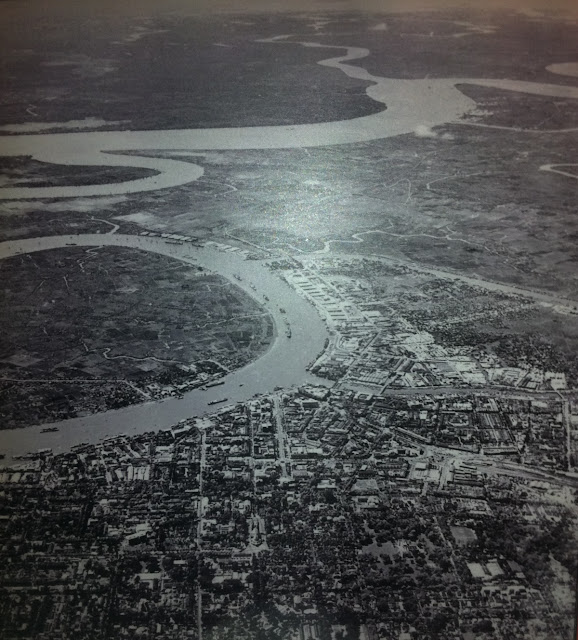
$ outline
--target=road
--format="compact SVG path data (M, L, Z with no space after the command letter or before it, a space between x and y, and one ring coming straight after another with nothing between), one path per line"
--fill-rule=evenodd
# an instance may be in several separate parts
M562 401L562 411L563 421L566 437L566 447L567 467L568 471L573 471L572 458L572 444L571 433L572 429L570 400L559 394Z
M273 396L273 410L275 419L276 427L277 453L277 458L281 464L282 472L283 477L288 477L287 467L288 459L287 455L286 434L284 426L283 408L282 407L278 393Z
M203 598L201 584L202 550L203 521L204 513L203 479L206 462L206 433L204 429L201 429L200 461L199 470L199 490L197 516L198 520L197 525L196 539L197 555L197 585L196 589L197 625L198 640L202 640L203 635L202 614L202 606Z
M547 389L534 391L527 389L496 384L492 386L483 385L479 386L458 387L450 386L431 386L415 387L393 388L380 388L378 392L374 389L373 390L366 386L367 392L385 396L411 396L434 395L432 396L445 395L466 396L486 394L492 396L499 396L505 394L510 398L522 398L526 399L539 398L544 395L549 396L555 395L563 398L576 394L577 390L559 390ZM348 383L348 380L337 382L336 388L351 388L356 390L364 385L360 384Z

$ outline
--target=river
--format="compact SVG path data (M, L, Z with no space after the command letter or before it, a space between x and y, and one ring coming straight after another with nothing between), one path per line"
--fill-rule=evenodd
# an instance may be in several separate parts
M175 151L302 148L369 141L415 132L418 127L432 127L454 122L476 107L476 103L458 90L457 84L473 84L529 94L578 98L578 87L500 79L390 79L373 75L361 67L347 63L369 56L369 50L355 47L327 47L318 43L285 41L283 37L270 38L272 46L302 46L346 50L343 55L322 60L317 64L339 70L350 77L371 83L366 90L367 96L387 106L384 110L369 116L325 123L280 126L144 131L84 132L0 137L0 154L7 156L30 156L38 161L67 165L121 166L151 168L158 172L156 176L118 183L80 186L42 187L19 186L0 188L0 199L57 198L126 194L178 186L198 179L203 173L201 166L177 160L146 156L161 150ZM0 245L0 258L75 244L82 246L123 246L164 254L185 262L201 265L230 279L237 273L243 278L238 285L267 307L277 326L282 326L286 317L290 322L293 334L290 340L281 331L271 348L258 360L226 377L224 385L205 390L188 392L184 398L153 402L57 423L58 432L42 435L40 427L17 430L0 431L0 452L11 455L46 447L61 452L75 444L121 433L132 434L171 426L181 419L201 414L210 408L209 402L226 397L232 402L242 401L280 386L285 388L308 381L306 367L323 346L328 331L313 308L266 268L263 262L243 260L240 256L211 249L172 244L157 238L111 234L48 237L6 242ZM553 72L574 75L575 64L567 63L550 67ZM280 314L279 307L287 309L287 316Z
M43 448L51 448L55 452L62 452L77 444L84 442L94 443L106 437L122 434L131 435L170 427L182 419L201 415L232 403L244 401L258 394L272 392L277 386L285 388L309 382L324 382L306 372L308 365L322 349L328 335L325 325L312 305L299 296L267 267L264 261L248 260L233 252L224 252L208 247L196 247L188 243L174 244L161 238L115 234L85 234L43 237L0 243L0 258L65 247L71 244L84 247L107 246L127 247L165 255L184 262L206 268L231 280L267 309L279 330L271 347L260 358L223 378L224 384L204 390L198 389L186 393L183 398L169 398L55 423L21 429L0 430L0 453L7 455L1 464L11 464L10 457ZM286 319L291 324L292 338L286 337L284 328ZM58 432L42 433L42 428L57 426ZM214 406L208 403L227 397L228 402Z
M366 90L367 96L385 106L384 110L372 115L344 120L311 124L198 129L127 131L108 131L0 136L0 156L29 156L38 161L63 165L140 167L159 171L156 176L124 182L82 186L46 187L17 186L0 188L0 199L62 198L126 194L178 186L198 179L203 173L202 167L192 163L146 155L161 151L184 151L303 148L366 142L415 132L420 126L429 128L459 121L467 113L476 109L476 103L457 88L458 84L471 84L536 95L578 99L578 87L503 79L432 78L418 79L393 79L373 75L363 68L349 63L370 56L370 51L365 48L330 46L312 42L287 41L283 35L266 40L273 46L298 46L323 49L345 49L344 55L319 60L318 65L338 70L352 78L370 83ZM568 63L551 67L560 71L561 66L567 74L573 67Z

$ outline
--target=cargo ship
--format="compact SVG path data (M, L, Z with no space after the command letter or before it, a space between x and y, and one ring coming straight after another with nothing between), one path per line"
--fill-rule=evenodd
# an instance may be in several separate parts
M205 387L208 388L222 385L224 384L224 380L215 380L217 381L212 381L206 384Z
M222 398L224 399L216 400L208 402L209 407L210 406L223 403L228 401L228 398Z

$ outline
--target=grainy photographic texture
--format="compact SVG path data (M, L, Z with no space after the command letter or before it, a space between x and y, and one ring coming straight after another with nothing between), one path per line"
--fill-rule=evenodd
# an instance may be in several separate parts
M578 504L578 164L578 22L570 7L484 4L484 8L336 3L279 5L181 2L78 6L62 2L4 0L0 13L0 639L387 640L570 640L574 632Z

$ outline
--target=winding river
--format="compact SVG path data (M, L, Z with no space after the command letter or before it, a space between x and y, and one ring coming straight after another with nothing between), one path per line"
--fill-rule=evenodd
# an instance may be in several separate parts
M345 55L320 60L318 64L341 71L349 77L371 83L366 90L367 96L386 106L383 111L363 117L323 123L294 125L170 130L88 132L0 136L0 154L6 156L29 156L38 161L64 165L137 167L156 170L158 174L151 177L111 184L55 187L7 187L0 189L0 199L66 198L70 197L126 194L179 186L198 179L203 173L203 167L187 162L145 156L156 151L182 151L302 148L365 142L414 132L420 126L429 128L455 122L476 108L476 103L458 90L457 84L470 84L535 95L578 99L578 87L504 79L392 79L373 75L361 67L348 63L367 57L370 53L366 48L333 46L310 42L287 41L287 36L278 36L260 42L269 42L272 46L289 45L323 49L345 48ZM569 63L550 67L553 72L574 75L575 65Z
M366 90L368 97L384 105L386 109L369 116L325 123L280 126L142 131L90 132L0 136L0 156L29 156L38 161L63 165L139 167L156 170L155 176L118 183L80 186L42 187L21 186L0 188L0 199L66 198L137 193L182 185L203 176L203 167L176 159L166 159L146 156L158 151L192 151L301 148L364 142L415 132L418 127L433 127L455 122L476 108L476 103L458 90L458 84L471 84L536 95L578 99L578 87L500 79L392 79L380 77L349 63L370 55L365 48L328 46L312 42L296 42L280 36L266 40L273 46L297 46L346 50L344 54L319 61L320 65L338 70L350 77L371 83ZM313 307L269 271L264 262L243 260L240 256L211 249L168 243L164 239L112 233L46 237L0 243L0 258L75 245L88 247L119 246L163 254L188 263L203 266L230 279L237 273L242 278L237 284L267 308L278 327L288 318L292 328L291 340L280 331L270 349L258 360L227 376L222 386L188 392L183 398L147 403L54 424L15 430L0 431L0 450L6 457L48 447L59 453L81 442L95 442L102 438L123 433L132 434L168 427L185 418L202 414L211 408L210 402L225 397L231 402L243 401L257 394L270 392L277 386L286 388L315 379L307 374L307 365L323 347L328 332ZM551 73L575 76L577 67L574 62L549 66ZM58 426L58 433L40 433L47 426ZM278 311L281 307L287 310L286 317Z
M0 431L0 452L7 456L0 464L11 464L10 457L46 447L60 453L81 442L96 442L103 438L125 433L129 435L170 427L182 419L197 416L225 405L211 406L211 401L227 398L232 403L246 400L257 394L272 392L276 386L285 388L310 382L322 382L306 372L308 364L322 350L328 334L324 324L312 306L269 270L263 261L245 260L239 255L206 247L198 247L185 243L179 245L154 237L113 234L87 234L43 237L0 243L0 258L75 245L86 247L114 246L131 248L165 255L189 264L202 266L231 280L265 307L280 330L268 351L257 360L225 377L223 385L190 391L181 398L169 398L55 423L27 428ZM291 325L292 337L287 339L284 329L286 319ZM40 433L47 426L58 426L58 432ZM286 309L286 313L282 315L280 308ZM241 280L233 279L236 274Z

